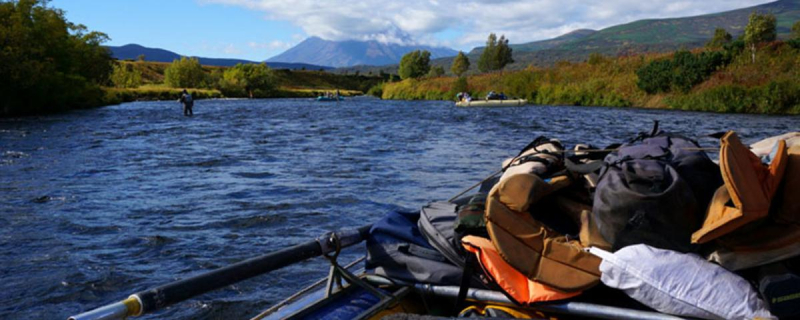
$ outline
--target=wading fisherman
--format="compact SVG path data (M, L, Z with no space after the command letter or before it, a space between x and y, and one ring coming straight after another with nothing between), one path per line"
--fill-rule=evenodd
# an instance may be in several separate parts
M183 104L183 109L185 117L186 116L192 116L193 114L193 99L192 95L188 93L186 89L184 89L179 100L179 102Z

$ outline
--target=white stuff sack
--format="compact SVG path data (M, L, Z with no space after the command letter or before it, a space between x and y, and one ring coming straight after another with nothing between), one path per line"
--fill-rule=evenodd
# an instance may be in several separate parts
M757 142L750 145L751 151L755 154L760 157L764 157L769 155L772 151L777 143L781 140L785 140L787 144L787 148L800 143L800 132L790 132L788 133L771 137Z
M737 275L694 254L685 254L673 251L654 248L643 244L627 246L613 254L597 248L591 248L589 252L603 259L600 266L601 280L606 286L622 290L632 298L660 312L681 316L708 319L777 319L767 310L766 305L758 296L747 281Z

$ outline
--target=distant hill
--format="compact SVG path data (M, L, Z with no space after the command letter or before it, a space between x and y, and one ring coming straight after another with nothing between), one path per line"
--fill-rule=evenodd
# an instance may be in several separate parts
M410 46L372 41L330 41L315 37L310 37L294 47L278 55L267 60L268 62L305 63L338 67L347 67L359 65L365 65L378 66L390 64L397 64L406 53L416 50L426 50L430 52L432 59L453 56L457 55L457 51L447 48L424 46Z
M155 48L149 48L135 44L130 44L118 47L112 46L106 46L111 52L113 57L120 60L135 60L140 55L145 55L145 61L158 62L171 62L184 56L167 50ZM237 59L212 58L196 57L202 65L215 66L233 66L239 63L249 64L261 63L253 61ZM308 64L300 63L279 63L267 62L269 67L275 69L290 69L295 70L299 69L316 70L323 69L328 71L331 67Z
M510 47L516 52L524 52L544 50L549 49L584 38L597 33L597 30L583 29L579 29L552 39L543 40L520 44L510 44ZM469 54L478 55L483 52L483 47L477 47L471 50Z
M740 36L748 22L749 15L754 12L775 14L778 24L777 32L780 38L784 38L790 33L791 25L796 21L800 20L800 0L782 0L757 6L713 14L681 18L643 20L604 29L589 36L565 43L553 49L576 51L600 50L609 53L646 52L654 52L671 51L682 47L691 48L702 46L712 38L715 29L719 27L724 28L735 37Z
M691 17L641 20L596 31L588 30L579 30L551 39L519 44L512 44L514 63L506 68L512 70L525 68L530 65L543 66L550 66L559 61L581 62L586 60L591 53L598 53L611 56L646 53L670 52L683 48L690 49L704 46L712 37L715 29L719 27L724 28L735 37L742 35L751 12L770 13L776 15L778 36L785 39L790 32L792 24L800 19L800 0L781 0L761 5L719 13ZM396 72L396 66L385 66L378 68L361 67L338 69L334 72L347 73L358 71L362 74L384 72ZM475 48L467 55L472 63L471 70L475 72L481 48ZM434 59L431 64L445 67L448 72L453 58Z

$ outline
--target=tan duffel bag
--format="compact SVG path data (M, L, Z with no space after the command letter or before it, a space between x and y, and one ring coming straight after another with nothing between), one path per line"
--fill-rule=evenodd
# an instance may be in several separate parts
M565 292L573 292L585 290L597 284L600 276L599 265L601 260L585 251L585 247L591 240L591 234L598 234L589 230L581 230L581 240L569 239L536 220L530 213L539 210L553 210L544 206L539 207L540 201L546 197L554 197L554 193L571 184L571 178L567 176L560 176L545 180L534 174L517 174L505 177L491 191L487 199L486 218L488 233L499 254L510 265L530 279ZM582 228L587 228L589 224L584 224Z

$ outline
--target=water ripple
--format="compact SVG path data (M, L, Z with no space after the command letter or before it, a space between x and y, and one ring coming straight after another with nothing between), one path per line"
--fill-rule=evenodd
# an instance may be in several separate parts
M449 103L421 101L406 102L356 98L337 104L319 103L305 99L197 101L194 118L184 118L173 102L141 102L43 117L0 119L0 240L0 302L0 319L63 318L78 312L122 299L131 293L314 238L328 230L365 224L398 207L418 207L428 200L448 198L499 168L499 163L540 134L558 138L567 144L589 143L602 147L650 129L655 119L667 130L696 137L735 128L746 142L800 128L800 118L604 108L538 106L497 109L458 109ZM327 273L325 262L318 258L196 298L147 318L245 319ZM352 248L342 254L345 259L355 258L364 248ZM705 147L716 145L712 138L700 138Z

